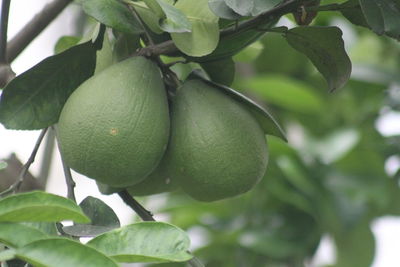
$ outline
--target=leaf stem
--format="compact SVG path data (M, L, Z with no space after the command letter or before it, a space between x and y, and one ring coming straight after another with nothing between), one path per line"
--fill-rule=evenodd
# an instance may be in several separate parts
M35 161L35 158L39 148L46 133L48 128L44 128L41 132L37 140L33 150L28 160L22 168L22 169L18 178L16 182L11 185L8 189L0 193L0 197L3 197L11 193L15 193L20 187L23 182L31 164Z
M152 213L146 209L129 194L127 190L123 190L123 191L118 192L118 194L124 202L125 203L135 211L140 218L144 221L156 221L154 218ZM192 259L188 261L189 265L193 267L204 267L204 266L199 259L194 256L193 257Z

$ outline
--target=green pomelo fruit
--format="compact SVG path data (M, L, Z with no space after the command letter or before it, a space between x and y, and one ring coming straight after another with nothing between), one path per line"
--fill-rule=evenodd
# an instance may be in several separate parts
M127 188L128 192L134 197L139 196L145 196L167 192L171 192L178 189L178 185L174 179L173 180L169 174L168 176L168 170L164 160L161 161L161 162L152 173L139 183ZM108 185L102 183L96 182L99 190L102 194L108 195L119 192L126 188L120 188L112 187Z
M124 190L124 188L120 188L112 187L106 184L96 181L96 184L98 188L99 192L105 195L109 195L120 192L120 191Z
M116 64L102 71L85 82L73 93L67 101L60 116L58 130L60 149L67 164L76 171L107 185L114 187L126 187L139 183L155 169L163 155L169 138L169 118L167 98L160 72L157 66L151 61L142 57L133 57Z
M128 192L133 196L144 196L174 191L178 189L178 185L175 179L174 180L169 171L168 163L164 158L154 171L144 180L141 182L128 188Z
M262 178L266 170L268 158L268 152L265 135L259 124L249 111L237 101L217 89L199 80L189 80L179 89L173 101L172 108L171 136L168 154L173 177L177 179L180 185L185 192L194 198L201 201L213 201L235 196L247 192Z

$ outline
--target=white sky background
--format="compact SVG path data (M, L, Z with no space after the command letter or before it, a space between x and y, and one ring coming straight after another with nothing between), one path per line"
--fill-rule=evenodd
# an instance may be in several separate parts
M46 57L52 55L54 46L60 36L73 34L75 14L79 7L71 5L35 40L29 46L12 64L13 70L18 74L28 69ZM377 239L376 259L372 267L398 267L400 263L400 254L398 250L400 246L400 218L386 217L373 222L373 230ZM0 124L0 159L6 157L14 151L22 162L26 162L39 135L39 131L19 131L5 130ZM76 191L78 203L89 194L102 199L114 208L122 224L128 224L132 218L132 211L116 196L102 196L97 190L94 181L73 172L74 178L77 184ZM40 11L45 4L52 0L12 0L11 5L9 22L8 39L12 38L36 13ZM48 191L66 196L66 189L62 169L58 152L55 151L49 177ZM391 135L400 133L400 113L391 113L377 122L377 126L383 134ZM320 266L333 262L334 254L329 238L324 238L316 257L311 266ZM39 171L41 153L40 150L37 159L30 170L35 176ZM399 158L393 158L388 169L397 169L400 164ZM149 209L155 208L157 200L157 196L154 203L150 203Z

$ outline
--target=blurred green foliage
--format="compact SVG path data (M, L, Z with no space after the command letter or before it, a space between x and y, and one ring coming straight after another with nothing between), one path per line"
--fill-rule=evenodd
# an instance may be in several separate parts
M332 12L327 12L318 16L315 25L337 25L344 29L346 48L353 62L353 75L346 87L334 93L327 93L325 82L306 57L291 48L280 34L268 33L259 41L235 56L236 64L236 75L232 87L250 96L274 114L284 128L288 136L288 144L272 136L267 137L270 149L270 161L265 177L255 189L241 197L212 203L198 203L178 193L159 196L166 199L159 211L169 216L171 222L189 231L198 248L194 252L208 267L257 266L302 266L313 257L323 236L330 235L335 242L337 253L336 267L361 267L370 266L374 257L375 241L370 228L372 220L385 215L400 216L400 192L398 180L385 171L385 163L389 157L400 153L399 136L384 136L376 129L376 121L387 112L400 109L399 96L388 89L400 84L400 46L398 42L385 37L380 38L367 29L355 26ZM160 266L179 266L165 264Z

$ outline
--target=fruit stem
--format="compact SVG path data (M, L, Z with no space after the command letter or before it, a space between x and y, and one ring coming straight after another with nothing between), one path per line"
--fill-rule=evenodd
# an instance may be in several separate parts
M172 93L174 93L176 89L176 88L180 87L181 83L174 72L162 61L159 55L148 55L146 56L151 58L157 63L161 70L163 74L165 82L172 88ZM134 15L138 21L144 32L145 36L147 40L145 40L146 45L153 46L155 46L155 44L149 32L149 31L144 22L135 8L130 2L125 0L124 2L125 2Z
M123 190L123 191L118 192L118 194L125 203L135 211L140 218L144 221L157 221L153 218L153 214L149 211L147 210L129 194L127 190Z
M63 169L67 186L67 197L76 203L76 201L74 189L76 186L76 185L72 177L71 172L69 167L65 162L61 154L62 153L60 153Z
M31 165L34 161L39 148L46 133L48 128L44 128L41 132L37 140L33 150L28 160L22 168L18 178L9 188L4 191L0 193L0 197L3 197L11 193L14 193L19 189L25 178Z

